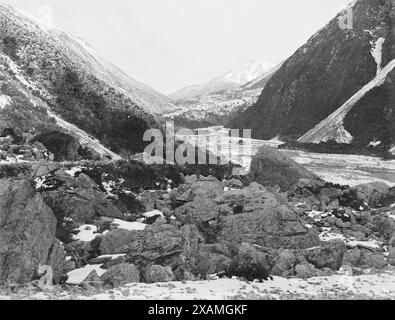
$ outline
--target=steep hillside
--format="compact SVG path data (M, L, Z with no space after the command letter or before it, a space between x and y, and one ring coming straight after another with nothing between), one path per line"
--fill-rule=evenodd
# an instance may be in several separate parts
M378 148L388 150L394 144L395 136L394 89L393 79L395 75L391 63L395 56L395 0L360 0L351 3L349 7L341 12L287 60L268 82L257 103L228 125L234 127L251 128L255 138L266 139L279 135L284 139L294 141L300 138L300 142L316 143L332 140L342 143L350 143L361 149L374 143ZM352 29L341 28L339 21L347 12L351 9L353 20ZM312 130L316 125L318 130Z
M145 144L142 140L142 136L145 130L158 125L156 117L151 114L172 110L173 106L168 99L146 86L132 79L118 69L98 56L96 52L90 48L86 44L59 30L48 27L8 6L0 5L0 50L2 70L6 73L40 102L41 107L45 108L60 119L77 127L97 139L117 153L126 152L138 152L143 150Z

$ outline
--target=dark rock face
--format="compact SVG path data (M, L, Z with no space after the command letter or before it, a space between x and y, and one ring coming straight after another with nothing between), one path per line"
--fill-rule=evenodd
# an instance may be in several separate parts
M284 154L274 148L267 146L262 146L252 160L250 172L247 179L251 182L256 182L264 186L279 186L283 191L287 191L297 183L300 179L319 180L319 179L315 174L304 168L288 157Z
M32 280L39 265L40 264L45 265L49 263L53 267L55 274L55 279L59 280L59 276L63 258L60 245L55 240L56 219L50 208L45 204L42 198L33 188L30 182L26 180L22 180L2 179L0 185L0 282L8 281L16 283L24 283Z
M290 140L296 140L329 116L376 76L377 65L371 53L374 45L380 37L385 38L382 53L382 68L395 58L393 25L395 16L395 3L391 0L358 0L352 9L353 15L353 29L345 30L339 27L338 19L346 12L340 13L288 59L267 83L257 103L226 126L252 129L253 138L269 139L279 135ZM387 149L394 141L395 134L393 82L394 71L391 71L383 85L368 92L352 109L344 118L344 127L354 138L353 145L365 148L375 138L383 143L380 147Z

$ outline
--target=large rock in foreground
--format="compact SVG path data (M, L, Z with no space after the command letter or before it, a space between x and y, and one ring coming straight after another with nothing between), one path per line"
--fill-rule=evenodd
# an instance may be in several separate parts
M59 266L62 262L62 251L55 238L56 223L56 219L52 211L44 202L41 196L33 188L30 182L26 180L1 179L0 182L0 282L25 283L32 280L39 265L40 264L45 265L50 264L55 272L55 278L59 278L57 273L61 272Z
M262 146L252 160L251 167L248 177L249 182L256 182L264 186L279 186L282 191L288 191L301 179L319 180L319 178L312 172L304 168L283 153L272 147L266 146Z
M274 249L287 248L309 248L319 244L317 236L304 226L295 212L289 207L281 202L281 199L277 199L275 195L256 183L252 183L249 187L242 190L238 190L226 192L221 200L216 200L233 206L234 214L223 217L219 227L220 231L218 235L217 241L222 242L250 243Z

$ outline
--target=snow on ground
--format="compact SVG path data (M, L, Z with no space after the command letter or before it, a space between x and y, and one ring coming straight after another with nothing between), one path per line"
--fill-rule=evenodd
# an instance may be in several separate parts
M351 248L360 247L370 249L378 249L382 248L382 243L376 240L363 241L351 240L346 242L347 246L347 247Z
M10 97L6 95L0 95L0 109L2 109L9 105L10 105L11 101L12 101Z
M377 65L377 73L378 75L381 71L382 57L382 51L383 45L385 41L385 38L380 37L376 42L371 42L372 50L371 48L371 53Z
M375 181L380 182L384 182L391 186L395 186L395 160L383 160L377 157L356 155L334 154L327 154L313 153L295 150L279 150L285 153L297 162L309 169L326 181L340 184L354 186Z
M126 254L112 254L114 255L109 254L107 255L102 255L96 258L97 259L102 259L111 258L111 260L114 260L119 258L122 257L126 256Z
M129 222L122 220L118 219L114 219L112 223L113 224L118 226L118 228L123 229L125 229L131 231L135 230L139 231L144 230L147 225L139 222Z
M74 167L69 170L65 170L65 173L71 176L71 177L75 177L76 174L82 171L82 167L81 167L77 166L79 167Z
M395 268L389 268L384 271L374 274L365 274L358 276L352 276L344 274L306 279L294 278L290 279L275 277L271 280L260 283L256 282L248 283L235 278L203 281L196 281L147 284L141 283L132 283L119 288L92 295L86 294L71 294L67 292L55 293L47 292L29 296L28 299L66 299L89 300L195 300L219 300L268 299L272 300L289 299L307 299L311 300L324 299L395 299ZM81 276L73 275L73 281L80 282ZM91 266L84 270L84 275L93 270ZM98 266L94 269L102 272ZM82 275L82 269L78 273Z
M162 216L163 218L163 213L161 211L157 210L152 210L154 211L147 212L142 215L146 218L151 218L157 216Z
M95 239L98 234L97 231L97 227L94 225L82 225L76 230L79 230L78 234L74 235L73 236L73 240L78 241L90 242L91 241Z
M333 154L327 154L307 152L298 150L279 149L298 163L317 174L321 178L329 182L345 185L355 186L361 184L372 182L384 182L391 186L395 186L395 160L383 160L377 157L357 155ZM207 149L214 151L220 149L222 155L243 166L242 172L248 173L252 159L262 145L267 145L277 147L283 143L280 139L264 140L236 138L229 137L229 130L221 126L199 129L199 136L206 138L209 144ZM195 136L181 136L188 141L195 141L199 138ZM238 144L240 140L244 141L242 145ZM395 153L395 146L391 152Z
M68 279L66 283L68 284L72 284L77 285L82 283L94 269L99 277L104 274L106 270L101 268L101 265L87 265L82 268L76 269L68 273L67 274L69 278Z
M325 230L319 234L319 237L320 241L329 242L329 241L338 240L344 241L347 239L341 234L333 233L330 228L327 228L327 230Z

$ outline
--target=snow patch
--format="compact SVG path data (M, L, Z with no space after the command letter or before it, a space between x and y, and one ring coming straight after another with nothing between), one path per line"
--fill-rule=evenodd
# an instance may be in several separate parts
M161 211L157 210L152 210L154 211L147 212L142 215L146 218L151 218L156 216L160 216L163 217L163 213Z
M371 141L368 146L369 147L370 146L375 147L379 146L382 142L381 141L377 141L373 140L375 141Z
M10 105L12 101L10 96L4 95L0 95L0 109L4 109L6 106Z
M385 38L380 37L376 42L371 41L372 50L371 48L371 53L377 65L377 73L375 74L379 74L381 72L382 68L382 53L383 45L385 41Z
M76 269L68 273L67 272L68 280L65 282L68 284L78 285L82 283L94 269L99 277L104 274L107 271L101 268L102 265L87 265L82 268Z
M76 173L78 173L82 171L82 168L80 167L74 167L69 170L65 170L65 173L71 176L71 177L75 177Z
M126 256L126 254L112 254L114 255L109 254L107 255L102 255L96 258L99 259L111 258L111 260L114 260L119 258L122 257Z
M113 224L118 226L118 228L123 229L125 229L129 231L140 231L144 230L147 225L139 222L129 222L122 220L118 219L114 219L112 223Z
M382 243L376 240L362 241L351 240L346 242L347 247L352 248L359 247L371 249L379 249L382 247Z
M74 235L73 236L73 240L87 242L89 242L95 239L98 234L97 231L97 227L94 225L82 225L77 229L75 229L79 231L78 234Z

